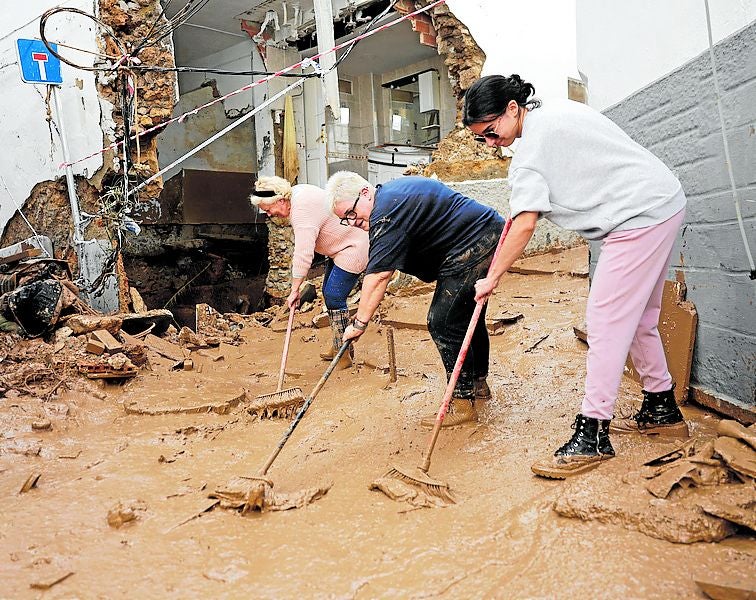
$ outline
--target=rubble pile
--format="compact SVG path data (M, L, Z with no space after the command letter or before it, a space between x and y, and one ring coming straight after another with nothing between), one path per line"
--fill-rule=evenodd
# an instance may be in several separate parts
M717 436L697 436L686 441L665 454L653 458L619 476L613 476L601 469L578 479L567 487L554 506L555 511L563 516L619 524L647 535L677 543L710 542L719 541L742 530L754 532L756 527L756 424L747 428L734 421L724 420L717 425Z

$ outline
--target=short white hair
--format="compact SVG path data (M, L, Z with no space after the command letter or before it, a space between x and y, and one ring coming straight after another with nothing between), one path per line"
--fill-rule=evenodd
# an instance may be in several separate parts
M277 176L263 176L258 179L255 184L255 189L249 198L250 203L256 207L262 205L272 205L280 199L291 201L292 187L287 180ZM255 195L255 191L262 191L275 192L275 196L259 196Z
M326 196L332 212L336 203L347 200L354 201L365 187L372 190L372 187L368 181L356 173L348 171L338 171L330 177L325 187Z

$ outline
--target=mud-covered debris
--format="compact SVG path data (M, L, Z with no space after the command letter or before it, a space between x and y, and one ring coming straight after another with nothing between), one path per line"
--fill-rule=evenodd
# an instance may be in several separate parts
M20 494L26 493L36 486L41 476L41 472L32 472L21 487L19 491Z
M52 576L44 580L35 581L29 584L31 589L43 590L47 590L71 577L75 573L72 571L68 571L66 572Z
M368 486L370 490L381 492L394 501L404 502L418 508L447 507L449 504L439 497L434 495L425 493L419 489L393 477L379 477Z
M37 431L48 431L52 430L52 422L48 419L37 419L31 423L32 430Z
M251 511L281 511L304 507L321 498L328 492L332 484L310 488L294 492L282 493L274 492L272 486L256 477L234 477L224 485L218 487L208 497L220 499L220 507L228 509L239 510L243 513Z
M68 318L65 322L66 326L70 328L76 336L100 330L106 330L113 334L117 333L121 326L123 321L120 316L110 315L85 315L74 315Z
M40 454L42 447L40 442L36 440L17 439L1 440L0 443L0 455L5 454L15 454L32 457Z
M128 500L124 501L120 501L108 511L107 518L107 522L109 526L117 529L128 523L134 522L142 517L147 510L147 505L144 501L138 500Z

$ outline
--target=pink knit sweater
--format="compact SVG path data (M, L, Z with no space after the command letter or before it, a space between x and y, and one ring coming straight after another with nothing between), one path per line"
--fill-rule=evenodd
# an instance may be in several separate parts
M338 267L351 273L361 273L367 266L369 242L368 233L356 227L340 225L338 218L331 213L324 190L314 185L306 184L297 184L292 189L290 220L294 231L295 247L292 265L292 277L303 278L307 276L315 252L332 258Z

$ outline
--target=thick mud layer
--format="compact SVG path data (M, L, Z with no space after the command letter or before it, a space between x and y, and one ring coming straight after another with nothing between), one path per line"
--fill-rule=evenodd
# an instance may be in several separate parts
M398 327L394 329L398 382L388 385L386 332L373 324L356 346L356 368L334 372L268 473L276 493L296 499L303 490L328 489L327 494L295 510L260 513L221 509L209 495L237 478L254 476L288 427L287 420L258 418L246 411L246 399L275 391L283 334L252 324L244 330L244 343L193 352L194 370L172 369L172 360L158 361L123 386L103 381L98 389L66 392L46 403L26 396L0 399L3 432L0 441L0 597L35 598L46 584L45 598L131 597L500 598L704 598L695 580L712 581L723 572L747 582L753 578L755 539L741 532L718 543L673 544L612 523L563 518L551 508L570 483L533 477L529 465L567 440L583 387L585 348L571 328L582 323L588 281L565 273L509 275L493 301L488 314L523 313L492 337L491 401L481 408L480 423L441 433L428 474L449 484L457 504L423 509L369 490L369 485L396 464L416 467L430 435L419 427L420 416L437 411L445 383L440 359L426 330ZM309 328L311 313L303 315L292 339L286 380L309 394L327 366L318 355L329 343L330 330ZM619 456L591 473L593 478L612 477L637 465L638 457L663 453L664 446L631 435L612 439ZM431 295L391 299L401 320L422 324ZM683 408L694 434L713 433L717 418L694 408ZM641 402L638 384L624 381L618 411L626 415ZM33 487L20 494L20 489L35 472L40 475ZM50 429L31 429L41 417L50 421Z

